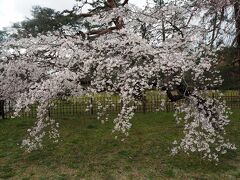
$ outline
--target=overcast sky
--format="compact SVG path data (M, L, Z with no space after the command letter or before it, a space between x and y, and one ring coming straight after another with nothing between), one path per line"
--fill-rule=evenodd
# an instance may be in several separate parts
M39 5L44 7L48 7L60 11L66 9L72 9L73 5L75 5L77 1L73 0L0 0L0 30L3 27L11 26L12 23L21 21L25 19L27 17L31 17L31 10L32 6ZM133 3L137 5L142 6L145 4L146 0L129 0L130 3Z

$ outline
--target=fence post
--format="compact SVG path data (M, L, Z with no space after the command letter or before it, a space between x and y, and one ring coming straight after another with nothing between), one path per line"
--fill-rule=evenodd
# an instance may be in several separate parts
M48 115L50 119L51 115L51 112L49 111L51 111L49 106L48 109Z
M123 107L123 103L121 99L120 102L120 112L122 108Z
M90 113L92 116L94 112L93 111L93 98L91 96L90 101Z
M4 100L0 100L0 117L1 115L3 120L5 118L4 105Z
M169 112L169 100L167 96L165 98L165 108L166 112Z
M212 97L214 100L215 96L215 95L213 91L212 92Z
M143 111L145 114L147 110L146 103L146 95L143 95L143 102L142 100L143 106Z

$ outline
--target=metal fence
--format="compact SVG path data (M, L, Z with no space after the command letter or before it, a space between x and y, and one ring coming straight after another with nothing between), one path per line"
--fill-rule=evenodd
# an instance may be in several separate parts
M67 99L58 99L54 100L54 106L48 109L49 116L55 117L59 118L67 116L92 115L97 115L95 114L104 110L109 113L118 113L121 109L122 104L120 101L118 96L95 96L93 97L71 97ZM157 94L147 95L145 99L143 100L141 104L133 104L137 107L135 111L138 112L144 112L144 113L148 112L165 111L169 112L174 111L174 103L167 101L165 97L161 95ZM230 94L226 94L223 98L227 103L228 107L232 109L240 109L240 95L237 93L232 93ZM13 114L13 106L14 104L8 101L4 101L4 105L1 101L2 109L0 106L0 115L4 118L10 118ZM37 105L32 105L28 111L23 111L20 116L27 117L36 117L36 109ZM166 101L162 109L161 105L165 99ZM99 105L103 107L99 110ZM209 96L215 96L213 94Z

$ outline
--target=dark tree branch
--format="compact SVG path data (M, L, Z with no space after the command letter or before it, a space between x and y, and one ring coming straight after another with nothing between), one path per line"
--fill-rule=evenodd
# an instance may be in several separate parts
M130 0L124 0L124 3L123 1L122 6L124 6L129 3L127 2Z
M171 22L169 21L165 21L167 22L177 31L181 34L182 38L184 38L184 35L181 29L179 28Z
M177 85L175 90L176 90L178 94L177 95L173 95L171 90L169 89L166 90L168 98L169 98L171 102L175 102L179 100L183 99L191 95L192 94L192 90L187 87L186 86L184 83L179 83L181 84Z

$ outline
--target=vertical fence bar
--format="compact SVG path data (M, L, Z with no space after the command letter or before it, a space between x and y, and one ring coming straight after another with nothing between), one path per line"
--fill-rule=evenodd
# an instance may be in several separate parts
M94 112L93 107L94 109L93 104L93 98L91 96L90 101L90 113L92 116Z
M5 114L4 103L5 101L4 100L0 100L0 116L2 116L2 119L5 119Z
M145 114L147 110L146 103L147 99L146 101L146 97L147 96L143 95L143 100L142 101L143 107L143 111Z

